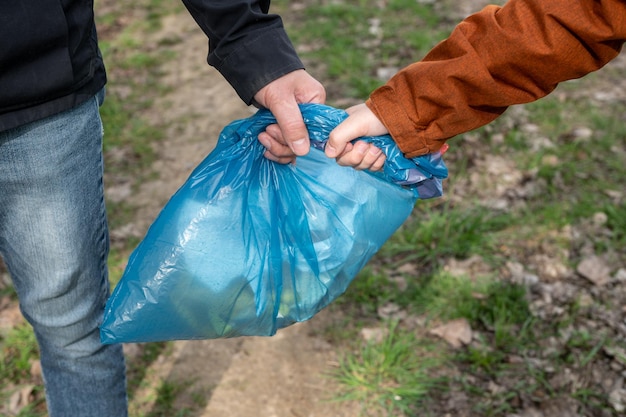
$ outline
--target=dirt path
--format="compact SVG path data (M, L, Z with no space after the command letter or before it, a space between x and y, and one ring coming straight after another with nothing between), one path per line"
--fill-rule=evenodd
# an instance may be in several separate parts
M131 197L131 203L140 208L137 217L138 226L144 231L166 201L184 182L193 168L199 164L214 147L222 128L235 119L248 117L254 112L240 100L230 86L216 70L206 64L205 55L207 47L206 38L189 15L185 11L163 18L163 28L153 35L149 42L156 44L173 39L179 41L171 47L176 57L166 62L162 68L163 77L160 84L172 88L169 92L154 103L152 117L156 123L162 123L168 126L164 135L165 139L155 144L158 155L151 170L160 173L158 180L142 183L138 193Z
M191 409L194 416L211 417L248 417L252 416L275 417L355 416L359 413L349 405L327 402L335 390L331 380L324 375L336 361L336 351L318 334L326 319L322 313L319 318L282 330L272 338L241 338L237 339L175 342L173 348L153 363L147 373L155 382L146 384L134 398L157 400L159 381L166 381L178 387L174 410ZM156 34L153 42L174 37L181 40L173 48L177 57L164 65L162 83L174 88L154 104L154 114L169 126L163 141L156 144L158 156L152 170L161 174L157 180L143 183L136 194L129 197L130 203L138 208L136 226L143 233L156 216L163 205L185 180L196 165L213 149L221 129L233 120L249 116L255 111L244 105L217 71L207 66L204 57L206 38L185 11L164 19L163 29ZM207 400L204 409L198 409L197 403ZM138 408L147 410L145 403Z

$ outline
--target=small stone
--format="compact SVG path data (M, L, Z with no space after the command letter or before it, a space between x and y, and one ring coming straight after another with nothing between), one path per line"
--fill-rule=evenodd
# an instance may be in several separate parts
M33 360L30 367L30 375L32 379L38 383L42 383L43 382L42 369L40 360Z
M550 166L553 167L559 165L560 161L558 157L554 155L545 155L542 159L542 165L546 166Z
M610 269L604 260L598 256L592 255L582 260L578 265L577 272L595 285L600 286L604 285L610 281Z
M388 334L388 330L384 328L363 328L360 333L363 340L369 342L381 343Z
M605 346L603 349L605 353L615 361L623 366L626 366L626 349L622 348L618 346Z
M602 212L598 212L593 215L593 222L596 227L600 227L605 225L608 221L608 217L606 213Z
M577 127L572 130L570 134L573 139L587 140L593 136L593 130L587 127Z
M399 69L396 67L378 67L376 71L377 78L381 80L385 81L389 79L398 72Z
M399 305L392 303L387 303L377 308L377 313L380 318L387 319L397 319L401 320L406 318L406 312L401 309Z
M626 282L626 269L624 268L620 268L616 273L613 278L615 281L620 282Z
M11 395L8 401L8 410L11 415L18 415L25 408L31 404L32 400L32 395L35 388L34 384L28 384L22 386L16 391Z
M531 261L536 267L538 275L543 281L550 282L558 281L566 277L570 273L570 269L559 259L555 257L543 254L539 254L532 256Z
M530 123L527 123L523 125L522 124L521 129L522 131L528 133L536 133L540 131L540 129L538 125Z
M620 387L611 391L609 395L608 400L611 406L618 412L622 412L626 411L626 389Z

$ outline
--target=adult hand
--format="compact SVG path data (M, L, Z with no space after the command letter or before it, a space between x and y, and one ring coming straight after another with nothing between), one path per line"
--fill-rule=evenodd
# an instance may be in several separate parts
M324 103L326 98L325 87L304 70L295 70L269 83L255 94L254 99L262 106L270 110L277 121L277 125L271 125L259 135L258 139L266 147L265 158L282 163L288 163L294 161L295 157L307 154L310 146L308 133L298 105L302 103Z
M348 117L331 131L325 148L325 152L328 157L335 158L340 165L353 167L357 169L368 169L374 171L380 170L383 167L386 157L382 151L372 144L362 141L358 141L353 144L352 140L365 136L378 136L390 133L382 123L366 105L363 103L347 109Z

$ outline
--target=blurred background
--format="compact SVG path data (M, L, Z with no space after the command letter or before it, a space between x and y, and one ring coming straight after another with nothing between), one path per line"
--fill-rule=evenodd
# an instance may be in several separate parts
M445 159L450 172L442 198L417 202L413 214L364 269L342 297L309 322L286 329L273 338L140 344L126 346L132 416L276 417L301 416L620 416L626 411L626 115L626 57L620 56L600 71L563 84L547 98L531 104L512 107L493 124L450 140ZM110 76L102 112L105 127L106 191L111 231L110 273L112 286L118 282L130 254L160 210L196 165L211 151L223 126L256 111L242 104L232 89L206 62L207 40L179 2L159 0L96 0L100 44ZM421 58L464 17L483 8L486 0L281 0L272 2L271 11L280 15L309 72L326 86L329 105L342 108L361 102L399 69ZM0 416L46 416L35 339L20 314L8 274L0 265Z

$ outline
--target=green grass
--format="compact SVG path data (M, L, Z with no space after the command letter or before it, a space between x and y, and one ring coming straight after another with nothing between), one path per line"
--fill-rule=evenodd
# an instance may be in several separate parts
M608 247L626 247L626 204L614 205L616 204L607 204L601 211L607 215L607 226L610 233Z
M35 337L31 326L27 324L22 324L12 329L7 335L2 337L1 341L0 360L0 380L7 382L18 383L29 379L32 361L38 359L38 349Z
M489 338L489 347L497 349L507 349L515 347L518 343L528 341L529 329L532 320L526 297L526 288L520 285L505 283L488 276L478 277L471 279L466 276L455 276L444 272L440 272L428 280L421 281L409 290L398 296L400 301L414 314L428 317L432 321L448 321L461 318L467 319L473 329L484 332Z
M175 408L175 401L178 395L185 389L187 384L176 383L168 381L162 381L157 390L157 398L154 407L145 417L188 417L192 415L192 410L185 407L179 409Z
M478 140L467 141L463 135L450 140L451 149L445 158L451 172L441 199L419 202L410 219L394 234L331 309L340 312L337 323L324 334L336 344L340 361L333 376L342 388L337 398L361 403L364 415L428 416L428 401L437 401L439 394L453 388L467 396L475 416L500 416L518 413L520 399L568 396L581 402L589 415L613 415L607 398L597 386L582 380L578 386L552 387L550 377L570 369L588 375L593 366L605 364L607 352L614 348L625 349L624 343L601 331L591 331L583 325L596 308L620 309L592 296L590 307L575 297L559 316L544 319L533 316L527 287L507 280L505 263L512 260L527 266L528 254L547 253L572 268L588 248L581 242L591 242L593 252L612 255L626 263L626 202L624 198L626 171L626 128L623 103L601 106L586 98L560 99L559 92L567 94L582 86L585 80L561 87L553 96L521 107L522 115L509 111L501 119L470 134ZM434 6L411 0L350 0L307 3L303 9L286 0L273 1L271 10L284 16L285 25L310 72L326 85L330 104L362 101L384 81L377 70L401 68L419 59L451 30L449 19ZM141 37L158 29L164 16L183 6L161 0L122 1L100 18L103 53L111 71L111 84L126 94L110 93L102 109L108 170L141 180L155 174L147 171L156 157L151 144L162 139L164 127L140 116L166 88L159 84L158 64L173 58L165 46L178 41L172 38L153 48L145 48ZM480 175L489 195L489 185L499 180L476 170L476 160L487 154L507 159L538 187L538 192L501 211L485 207L482 197L463 194L472 176ZM29 382L30 363L38 356L30 328L23 326L0 338L2 386ZM467 319L475 335L471 343L457 350L450 349L441 340L425 335L430 326L459 318ZM160 355L167 354L168 344L147 344L142 356L128 366L130 399L146 378L147 367ZM153 415L193 415L191 409L176 410L174 405L181 388L169 381L159 381ZM407 315L426 319L423 327L417 330L404 323L389 323L377 315L380 307L393 302ZM462 261L476 256L490 269L487 273L456 276L445 269L450 260ZM109 264L113 284L121 276L127 257L136 240L131 239L112 249ZM108 204L112 228L131 222L135 208L125 203ZM360 342L359 330L366 325L383 327L389 333L381 342ZM490 392L475 381L515 381L506 392ZM588 224L596 213L605 213L607 223L588 232ZM41 390L33 407L23 410L21 416L41 416ZM545 349L550 338L565 339L562 349ZM136 13L144 17L125 27L124 16ZM589 128L590 137L577 136L575 128ZM577 240L567 231L590 234ZM527 130L528 123L537 127L535 132Z
M5 334L0 335L0 414L4 405L8 404L10 396L19 389L26 387L32 387L31 392L32 400L19 409L18 417L35 417L40 416L44 405L44 396L43 387L39 381L33 381L31 370L33 364L39 357L38 345L30 324L24 323L13 328Z
M445 362L461 371L461 377L451 377L450 384L459 387L470 397L475 415L498 416L515 413L518 400L542 393L551 396L571 394L551 387L547 371L531 362L510 363L511 357L533 357L547 339L580 321L588 310L575 304L552 324L532 315L526 286L507 282L502 273L508 260L525 264L530 253L547 253L572 268L578 259L579 243L565 231L585 226L597 212L607 215L603 231L587 237L598 253L614 253L626 261L626 206L623 199L626 170L626 126L622 115L626 106L617 102L613 108L601 107L586 99L561 100L558 94L518 108L520 115L510 111L491 125L472 132L479 142L466 145L462 137L450 140L451 149L445 158L451 172L443 190L450 195L459 191L463 198L419 202L410 219L394 234L334 306L347 315L338 329L332 330L332 339L348 346L337 377L352 398L387 415L427 415L404 408L390 411L392 395L380 388L388 385L428 396L438 391L418 380L401 379L402 371L379 359L386 350L390 361L395 357L389 349L402 349L399 341L355 347L352 342L360 327L382 322L376 311L385 304L394 303L411 315L426 317L428 324L465 317L476 334L472 343L456 352L442 353ZM290 2L274 1L273 9L284 15L286 26L310 71L326 84L329 104L359 102L384 81L376 71L380 68L400 68L417 60L451 30L444 15L437 15L431 6L412 1L390 1L381 7L379 2L362 0L309 4L302 10L289 9ZM480 174L489 195L489 186L499 180L477 172L472 160L483 153L505 158L537 187L536 191L504 210L486 208L481 198L464 195L467 177ZM557 370L567 366L586 367L600 360L599 353L615 341L595 335L575 334L567 344L568 352L557 352L550 362ZM448 259L462 260L477 256L493 271L483 276L452 276L443 269ZM465 373L481 378L517 378L513 391L494 394L465 381ZM572 396L599 409L606 409L607 400L592 387L577 390ZM576 136L576 128L590 129L591 137ZM580 83L559 87L566 93L579 88ZM394 331L396 338L405 331L399 326ZM417 347L411 360L417 360L421 353ZM381 375L395 382L385 385ZM411 265L401 274L397 268ZM529 123L537 129L526 129Z
M329 102L349 96L364 99L375 88L381 85L385 80L380 78L377 73L378 68L401 68L418 59L437 41L443 38L448 30L439 28L440 19L431 6L422 4L413 0L392 0L381 8L379 2L372 0L353 0L338 2L323 2L295 12L289 8L290 2L284 1L272 2L273 11L283 15L286 27L301 56L306 62L312 73L321 72L327 88ZM293 28L295 21L298 28Z
M446 389L445 379L433 377L433 370L441 371L445 363L454 362L460 367L465 367L475 374L496 375L512 371L508 358L514 354L522 354L527 349L536 348L535 335L532 331L533 319L530 313L526 295L527 287L501 282L490 276L470 278L466 276L455 276L441 271L433 276L418 278L402 291L382 274L375 274L368 270L358 277L340 301L340 305L359 305L358 314L370 314L370 319L359 323L375 323L377 307L387 302L396 302L412 315L426 318L426 323L439 323L461 318L466 319L478 336L472 344L458 353L449 353L442 342L423 336L417 337L415 333L398 326L389 326L387 339L380 343L368 343L345 352L338 371L335 376L345 391L339 399L356 401L368 410L378 410L376 415L393 415L398 410L413 415L411 410L418 409L423 405L424 396ZM500 399L499 407L505 407L506 399ZM412 379L406 376L407 369L413 375ZM405 397L411 401L403 402L397 399ZM352 311L344 307L345 312Z
M529 121L539 126L541 135L552 139L553 147L533 152L528 152L529 135L513 130L507 134L506 146L502 151L520 151L514 153L521 167L531 170L537 170L537 177L546 181L545 193L540 196L542 205L547 198L563 206L560 211L565 213L568 221L574 222L588 216L605 204L612 203L611 198L604 190L623 190L623 179L626 175L626 171L624 149L626 145L626 127L620 117L614 117L626 109L623 105L618 103L608 111L587 101L577 100L562 102L553 97L549 97L526 106L530 116ZM576 128L588 129L591 133L590 137L576 135ZM546 157L552 158L553 163L545 164Z
M514 220L510 215L493 212L480 208L470 209L462 207L455 207L449 204L445 204L431 209L422 209L419 205L411 218L394 234L380 251L381 256L397 259L396 263L416 262L422 265L436 265L438 261L447 257L466 258L475 254L482 255L493 251L495 233L513 224Z
M470 318L479 303L478 294L484 295L493 281L491 277L484 277L475 280L469 279L465 276L455 276L440 271L431 276L419 277L409 284L407 289L397 295L398 302L417 315L425 315L434 320L451 320L459 318Z
M362 407L363 415L373 416L382 415L397 415L415 410L427 394L438 386L440 381L432 375L431 371L442 363L433 344L427 340L417 338L411 333L400 330L393 322L386 327L388 332L381 342L368 342L356 353L346 353L340 359L338 368L333 375L342 385L342 389L335 399L359 402Z
M370 267L366 267L361 271L356 279L351 283L350 289L336 302L342 304L346 309L356 305L360 311L366 315L371 316L375 315L378 307L396 298L399 291L397 285L390 279L385 271L377 271Z
M128 104L129 102L111 94L105 98L105 101L101 108L101 114L105 132L104 149L105 153L114 151L116 149L125 149L125 158L109 163L129 174L144 175L156 156L151 143L163 139L163 134L161 129L140 118L132 117L138 109Z

